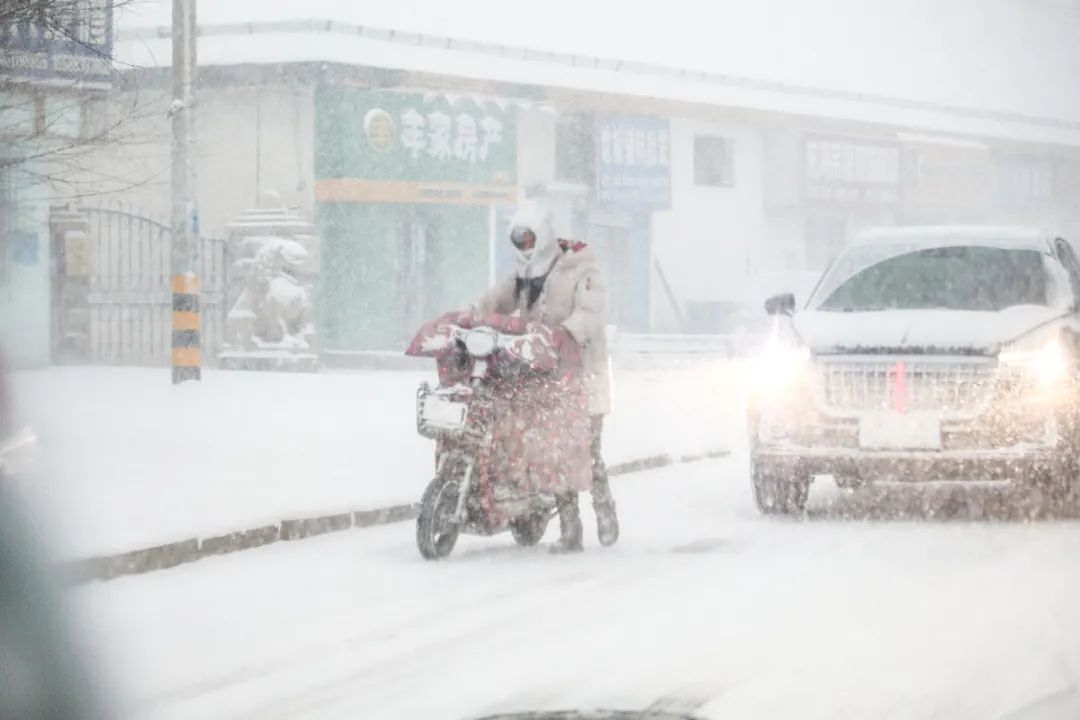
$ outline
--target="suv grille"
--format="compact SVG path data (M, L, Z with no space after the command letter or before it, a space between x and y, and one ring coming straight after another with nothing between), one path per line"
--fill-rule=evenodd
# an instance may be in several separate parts
M819 358L822 398L828 410L854 412L887 409L903 411L935 411L950 415L967 415L976 411L989 400L996 384L993 362L983 358L951 358L939 360L920 358Z

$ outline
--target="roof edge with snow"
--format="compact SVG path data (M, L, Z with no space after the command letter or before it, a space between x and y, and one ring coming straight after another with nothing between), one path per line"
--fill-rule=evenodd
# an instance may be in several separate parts
M708 105L910 127L939 132L1080 147L1080 122L843 90L805 86L671 66L497 44L319 19L231 23L199 25L201 65L263 64L320 61L559 88L698 103ZM140 67L139 58L160 67L171 64L170 52L153 52L152 44L171 44L171 25L122 29L117 36L117 58ZM328 42L310 44L279 42L282 35L329 35Z

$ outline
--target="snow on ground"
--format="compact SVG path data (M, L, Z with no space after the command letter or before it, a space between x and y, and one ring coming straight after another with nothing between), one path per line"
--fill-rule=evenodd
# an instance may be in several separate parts
M103 368L54 368L13 374L13 385L22 418L38 431L40 473L29 482L59 554L71 558L120 552L198 536L207 536L294 518L417 502L433 471L433 443L417 435L415 427L415 391L420 382L435 379L422 372L329 372L305 374L207 371L203 383L171 386L167 369ZM614 463L658 453L690 454L732 446L732 435L741 432L737 371L725 364L697 364L617 373L614 411L605 434L607 460Z
M587 512L588 550L579 557L552 557L542 548L518 549L507 536L464 539L447 563L424 563L415 551L412 523L349 532L208 560L178 569L81 587L74 596L90 640L90 659L114 680L122 716L136 718L371 718L375 720L464 720L498 712L579 707L684 707L702 719L1080 718L1080 618L1075 603L1080 594L1080 524L949 521L872 522L867 496L814 491L809 520L761 519L750 505L745 455L618 478L615 483L624 537L609 551L596 547L592 514Z

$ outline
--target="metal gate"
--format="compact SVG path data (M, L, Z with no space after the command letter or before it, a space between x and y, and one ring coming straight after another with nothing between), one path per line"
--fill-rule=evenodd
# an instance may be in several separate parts
M94 363L156 366L169 365L171 355L172 302L170 256L172 234L169 225L119 205L103 205L80 208L88 223L94 258L86 295L89 314L88 360ZM196 271L201 281L202 345L204 363L212 364L222 346L227 310L225 303L226 288L225 241L221 238L199 237Z

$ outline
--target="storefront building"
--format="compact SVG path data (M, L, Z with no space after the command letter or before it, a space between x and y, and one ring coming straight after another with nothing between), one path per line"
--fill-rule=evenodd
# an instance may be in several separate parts
M315 95L315 191L317 224L323 239L323 270L319 299L321 336L327 350L378 350L402 346L420 324L440 312L462 306L480 295L489 284L492 239L497 207L516 204L516 130L513 116L494 102L405 90L398 91L343 87L321 87Z

